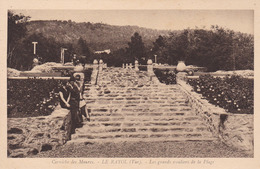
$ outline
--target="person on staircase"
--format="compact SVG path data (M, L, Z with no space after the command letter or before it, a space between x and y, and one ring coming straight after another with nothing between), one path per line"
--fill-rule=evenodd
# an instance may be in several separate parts
M80 118L83 122L82 115L85 116L86 120L89 121L90 121L90 116L87 110L86 109L86 103L83 97L84 87L84 79L81 79L80 75L76 75L75 77L77 86L80 92L80 99L79 114L79 115Z
M67 109L69 110L71 109L70 105L70 101L71 93L69 89L69 82L67 81L62 81L58 89L59 95L59 99L61 108ZM61 130L65 130L66 126L65 121L64 121L61 127ZM71 139L71 137L69 133L68 139ZM70 132L72 132L71 130Z
M69 102L70 106L71 119L72 123L71 132L72 134L75 133L75 128L78 127L82 127L81 121L78 114L79 114L79 110L80 94L80 90L78 86L75 81L75 79L72 75L69 81L69 89L71 93L70 100Z

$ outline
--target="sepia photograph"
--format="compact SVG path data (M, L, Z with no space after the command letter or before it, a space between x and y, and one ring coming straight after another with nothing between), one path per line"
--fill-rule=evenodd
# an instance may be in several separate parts
M14 159L27 160L48 160L49 166L70 165L86 167L113 165L126 167L147 165L151 167L179 167L195 165L203 167L220 166L219 159L246 160L253 161L256 156L254 143L256 142L254 105L255 101L255 24L254 19L256 14L253 9L108 9L48 9L16 8L10 7L5 10L6 30L5 52L6 82L6 110L6 136L2 139L6 147L3 157L8 161Z

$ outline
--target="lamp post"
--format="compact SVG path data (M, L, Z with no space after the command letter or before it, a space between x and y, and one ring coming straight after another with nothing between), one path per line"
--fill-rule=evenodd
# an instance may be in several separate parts
M65 50L68 50L65 48L61 48L61 62L64 66L64 56Z
M153 55L155 56L155 63L157 63L157 55Z
M38 42L32 42L32 43L34 46L34 55L36 55L36 44L37 46Z

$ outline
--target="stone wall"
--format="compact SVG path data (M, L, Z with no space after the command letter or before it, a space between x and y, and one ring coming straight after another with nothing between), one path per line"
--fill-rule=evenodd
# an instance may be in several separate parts
M59 105L50 116L42 116L26 118L8 118L8 129L7 134L8 148L7 152L8 157L25 157L29 155L34 155L41 151L53 150L58 146L65 144L67 140L69 140L71 136L70 130L71 128L71 120L69 110L61 108Z
M211 104L199 94L193 91L193 88L189 85L181 78L177 76L177 82L181 87L186 96L187 100L196 113L202 117L206 121L208 129L215 135L221 139L225 144L241 150L245 150L249 153L253 153L254 147L254 115L250 114L232 114L225 111L224 109Z

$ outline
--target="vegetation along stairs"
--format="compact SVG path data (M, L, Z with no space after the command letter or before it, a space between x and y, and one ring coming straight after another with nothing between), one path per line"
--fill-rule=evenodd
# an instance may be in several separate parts
M216 139L206 128L202 120L199 116L196 116L189 106L178 85L166 85L159 82L158 79L152 79L148 76L147 72L137 71L129 69L117 68L108 68L99 73L98 85L85 84L86 87L84 95L88 108L91 113L91 122L85 121L83 127L76 129L76 133L72 135L72 140L69 142L106 142L129 141L175 141L204 140L211 141Z

